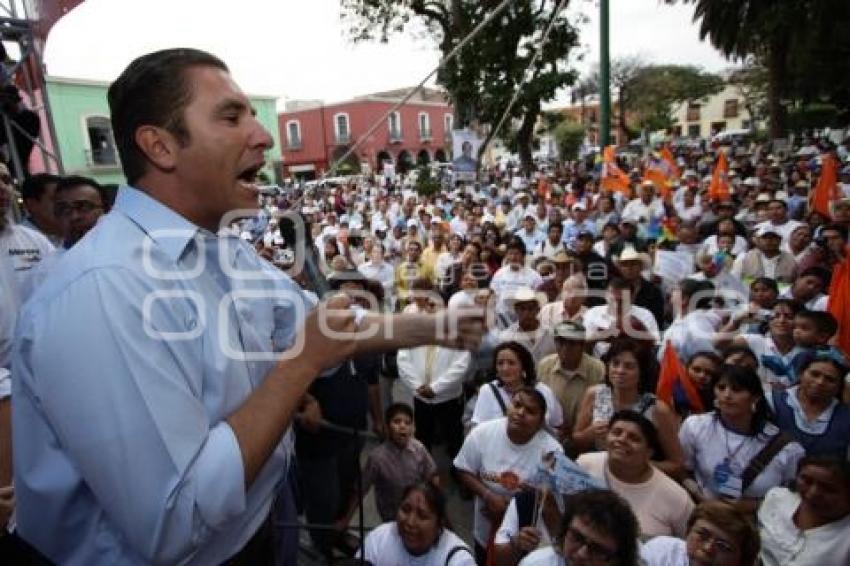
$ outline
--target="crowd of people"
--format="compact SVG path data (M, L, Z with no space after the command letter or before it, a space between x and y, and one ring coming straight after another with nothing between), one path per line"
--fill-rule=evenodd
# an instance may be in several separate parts
M646 174L661 158L622 162L630 183L612 191L605 164L572 160L520 175L512 167L483 169L477 183L456 183L425 195L401 178L361 177L332 185L288 185L276 196L258 194L255 178L272 143L220 60L193 50L169 50L135 61L109 90L113 124L128 184L115 197L91 178L37 175L22 182L25 222L11 221L12 178L0 164L0 323L0 520L8 526L2 544L22 560L46 559L58 563L293 563L299 533L291 527L302 513L313 546L328 562L360 552L371 565L610 565L814 565L850 563L850 367L847 356L849 282L850 140L839 146L817 140L818 155L779 158L760 145L676 150L665 181ZM594 486L570 493L542 489L538 471L554 456L567 458ZM474 498L470 540L461 540L448 518L446 497ZM351 519L372 489L382 524L358 541ZM827 214L813 205L812 194L831 163L839 163ZM484 322L470 318L461 337L442 335L460 313L483 313ZM729 161L725 193L718 197L713 169L721 151ZM259 207L250 218L227 219L231 210ZM367 323L382 331L368 338L353 332ZM246 356L293 350L281 359ZM179 119L155 107L174 105Z

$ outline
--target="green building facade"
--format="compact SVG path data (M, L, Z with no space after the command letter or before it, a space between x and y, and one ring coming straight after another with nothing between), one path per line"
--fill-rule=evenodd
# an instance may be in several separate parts
M107 92L110 83L59 77L46 77L48 97L58 144L56 150L67 175L81 175L93 178L104 184L120 184L124 181L109 119ZM269 179L276 179L275 169L279 169L280 155L280 139L275 97L250 95L249 97L257 112L257 117L274 138L276 147L266 153L266 173Z

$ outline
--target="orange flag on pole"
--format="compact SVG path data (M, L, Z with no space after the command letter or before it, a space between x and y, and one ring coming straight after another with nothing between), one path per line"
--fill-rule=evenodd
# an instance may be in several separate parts
M838 164L833 154L827 153L822 160L821 173L817 183L810 197L810 209L828 218L831 218L830 204L840 197L837 174L838 168Z
M600 189L607 190L618 191L624 194L627 198L631 198L630 180L628 176L617 166L614 154L614 145L604 147L602 169L600 180Z
M850 253L848 253L843 262L833 265L833 273L830 286L827 310L835 317L839 325L836 344L846 355L850 354Z
M651 162L646 165L643 180L651 181L658 189L662 200L666 200L670 194L671 188L670 180L664 170L662 170L655 162Z
M677 179L681 178L681 172L676 163L676 161L672 153L669 148L670 147L666 145L661 148L660 154L663 160L666 164L669 169L668 177L671 177Z
M712 175L712 179L709 188L709 199L712 201L731 201L731 193L728 180L728 173L729 167L725 153L721 149Z
M696 387L691 380L684 365L679 359L672 343L668 340L665 344L665 349L661 362L660 373L656 393L657 398L672 407L676 404L673 399L677 399L687 402L692 413L700 413L705 411L702 400Z

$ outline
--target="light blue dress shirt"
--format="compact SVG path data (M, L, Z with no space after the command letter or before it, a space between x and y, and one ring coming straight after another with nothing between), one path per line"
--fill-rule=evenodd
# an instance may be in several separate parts
M274 363L269 353L289 347L310 303L292 281L257 256L252 248L234 236L215 237L137 189L122 186L113 211L63 256L23 309L18 325L13 363L15 478L19 534L56 563L87 565L162 563L169 564L218 564L240 550L266 518L278 483L282 479L290 454L291 434L285 435L249 489L245 490L242 458L233 431L225 420L262 381ZM221 268L217 262L218 244L223 245ZM243 277L224 274L237 268Z

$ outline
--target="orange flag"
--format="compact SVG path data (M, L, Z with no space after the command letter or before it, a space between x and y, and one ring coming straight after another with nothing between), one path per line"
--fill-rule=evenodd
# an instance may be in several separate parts
M647 180L652 182L659 189L662 200L666 200L670 194L671 186L668 177L663 170L658 167L655 163L650 162L645 169L643 180Z
M837 340L836 344L846 355L850 353L850 254L847 254L843 262L833 265L833 275L831 280L827 310L835 317L839 324Z
M837 175L838 164L833 154L829 153L823 157L820 177L810 197L810 209L828 218L831 218L830 204L834 201L840 198Z
M670 147L666 145L661 148L660 154L663 160L666 164L669 169L668 177L671 177L677 179L681 178L681 172L676 163L676 161L672 153L669 148Z
M601 189L606 190L618 191L624 194L627 198L631 198L630 180L628 176L617 166L614 154L614 145L604 147L603 155L603 159L600 186Z
M660 372L656 393L657 398L674 407L674 398L678 384L684 394L689 405L692 413L700 413L705 410L700 396L695 386L691 380L684 365L679 359L672 343L668 340L665 344L665 348L661 363Z
M712 201L727 201L731 200L731 193L728 181L728 172L729 168L727 159L725 153L721 150L714 169L711 182L709 188L709 199Z

